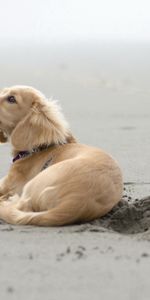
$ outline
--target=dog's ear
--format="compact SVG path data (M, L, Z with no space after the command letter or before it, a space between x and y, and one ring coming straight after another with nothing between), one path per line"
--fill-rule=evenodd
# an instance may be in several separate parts
M5 135L3 131L0 130L0 143L6 143L8 139L6 135Z
M47 145L54 144L65 143L67 139L68 135L68 131L67 124L62 117L62 116L57 109L57 105L51 101L50 105L46 104L34 104L30 111L23 120L18 123L16 127L13 131L11 137L11 142L15 149L20 150L30 150L40 145L47 144Z

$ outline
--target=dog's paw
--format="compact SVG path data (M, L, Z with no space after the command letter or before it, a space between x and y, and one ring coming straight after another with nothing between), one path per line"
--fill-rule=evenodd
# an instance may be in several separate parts
M0 192L0 202L9 200L9 199L12 195L12 194L8 192L9 193L5 193L5 194Z
M0 194L0 202L6 201L7 199L6 195L4 195Z

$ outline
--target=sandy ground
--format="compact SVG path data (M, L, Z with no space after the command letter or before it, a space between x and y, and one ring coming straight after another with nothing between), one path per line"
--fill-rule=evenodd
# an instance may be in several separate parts
M119 47L113 46L110 53L110 47L108 45L90 48L85 56L85 48L76 47L67 49L62 47L60 51L50 51L48 57L48 49L43 53L44 61L38 52L36 58L31 50L32 63L24 64L25 54L21 48L22 60L14 50L2 52L0 63L4 75L1 79L1 85L4 86L19 83L29 84L38 87L47 94L60 99L66 115L70 122L72 129L81 142L101 147L112 154L120 162L124 175L124 195L121 203L102 219L86 224L56 228L45 228L18 226L12 226L2 223L0 225L0 299L23 299L38 300L45 299L56 300L60 299L113 300L150 300L149 278L150 274L150 197L150 189L149 170L150 158L149 153L150 97L149 86L150 65L149 56L149 45L138 47L134 46ZM0 177L7 173L11 161L9 145L0 146L0 158L1 162ZM11 55L15 56L11 62ZM30 73L26 70L30 66ZM4 67L4 61L8 63ZM15 74L13 78L13 67Z

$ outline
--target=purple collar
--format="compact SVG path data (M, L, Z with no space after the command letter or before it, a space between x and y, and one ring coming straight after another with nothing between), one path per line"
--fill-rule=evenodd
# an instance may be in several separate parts
M26 157L29 156L33 155L33 153L37 153L52 147L56 146L56 144L52 144L48 145L45 144L41 145L32 149L31 151L27 151L26 149L26 151L22 151L18 152L18 154L14 157L12 161L13 163L18 160ZM63 145L64 144L59 144L59 145ZM63 143L65 144L67 143Z
M24 158L30 155L32 153L28 151L20 151L13 159L12 161L13 163L18 160L22 158Z
M21 151L16 155L17 156L13 158L13 163L18 160L22 158L26 158L25 157L30 155L34 152L25 151ZM49 158L47 162L46 160L46 162L42 168L41 171L45 170L48 166L49 167L50 164L52 160L52 158L50 158L50 160Z

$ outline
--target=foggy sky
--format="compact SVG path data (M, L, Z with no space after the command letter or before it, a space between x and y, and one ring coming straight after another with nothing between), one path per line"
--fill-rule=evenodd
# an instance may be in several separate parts
M95 39L101 40L102 39L145 40L150 41L150 0L21 0L0 0L0 39L29 39L33 41L43 40L48 41Z

